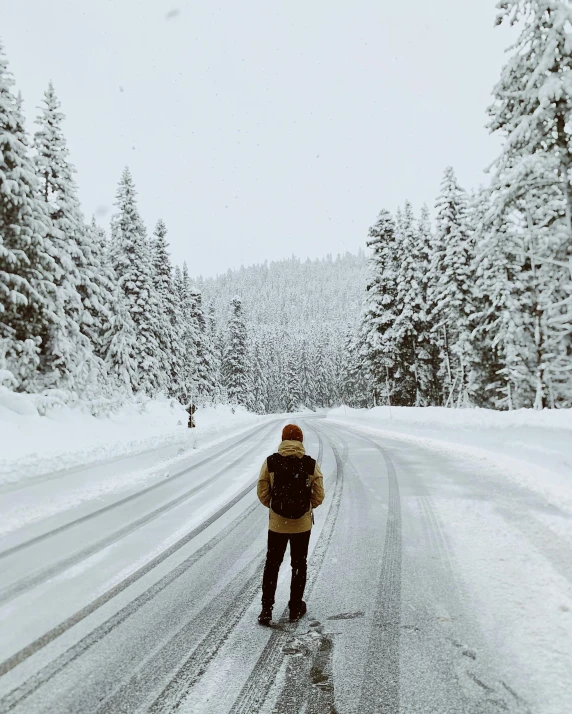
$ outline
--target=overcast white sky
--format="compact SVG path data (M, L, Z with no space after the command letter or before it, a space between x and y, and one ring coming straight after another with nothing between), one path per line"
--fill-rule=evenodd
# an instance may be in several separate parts
M444 167L452 163L467 189L484 181L483 170L497 154L501 142L486 131L486 108L504 60L503 51L511 39L507 29L494 27L495 0L356 0L345 2L294 0L281 4L265 0L169 2L146 0L29 0L4 4L0 12L0 33L11 68L24 97L24 108L30 130L48 80L52 80L67 117L65 128L87 217L97 211L99 222L107 228L122 166L130 165L139 193L140 209L150 231L160 216L167 223L174 261L187 260L191 274L213 275L232 267L290 256L316 257L363 247L368 229L383 206L393 210L408 197L417 209L426 201L432 208Z

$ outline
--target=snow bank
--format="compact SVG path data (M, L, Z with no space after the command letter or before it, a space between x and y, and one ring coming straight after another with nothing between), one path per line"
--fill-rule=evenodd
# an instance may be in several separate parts
M183 407L174 400L163 398L150 399L137 397L120 406L109 404L107 409L100 403L95 411L92 404L77 402L69 406L55 395L32 395L15 393L5 387L0 387L0 484L30 479L50 473L88 466L111 459L128 456L163 447L177 446L185 450L214 437L218 434L226 436L231 429L254 423L261 418L240 407L219 406L198 409L195 418L197 429L189 430L187 426L188 416ZM101 415L94 417L93 410Z
M378 407L370 410L341 407L328 411L328 419L360 426L382 432L405 441L410 440L433 450L450 451L470 457L482 465L491 464L497 474L502 474L514 482L539 494L548 502L555 505L564 505L572 513L572 410L519 410L504 412L482 409L449 409L437 407L417 408L391 407Z
M558 428L572 430L572 409L537 410L523 409L508 411L499 411L484 409L453 409L441 407L376 407L372 409L357 409L343 406L329 411L327 415L333 418L344 418L348 416L354 419L382 422L390 424L402 424L431 427L466 428L502 428L526 426L553 429Z

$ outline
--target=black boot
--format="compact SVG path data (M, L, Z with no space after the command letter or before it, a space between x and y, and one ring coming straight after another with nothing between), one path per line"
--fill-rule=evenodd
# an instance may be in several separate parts
M263 606L261 612L258 617L258 621L260 625L267 626L270 624L272 616L272 608L270 608Z
M307 607L305 601L302 600L301 602L293 606L290 606L290 622L297 622L305 615L307 611Z

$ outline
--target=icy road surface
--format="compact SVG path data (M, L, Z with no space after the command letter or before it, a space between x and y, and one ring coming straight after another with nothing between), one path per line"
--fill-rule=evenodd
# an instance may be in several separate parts
M322 462L327 494L311 538L307 595L309 615L295 626L284 620L290 569L283 566L272 628L257 626L268 512L256 500L255 483L261 461L276 448L284 419L264 422L244 434L184 460L151 482L135 483L130 492L104 494L41 519L41 505L33 518L4 535L0 545L0 712L70 714L141 712L191 714L377 714L485 714L490 713L569 714L572 709L572 551L569 514L509 480L498 479L455 454L439 455L423 446L316 418L297 419L304 430L307 451Z

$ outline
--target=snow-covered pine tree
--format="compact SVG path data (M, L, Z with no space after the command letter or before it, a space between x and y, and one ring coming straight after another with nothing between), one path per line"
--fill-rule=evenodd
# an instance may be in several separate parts
M267 383L267 396L266 411L269 413L286 412L286 387L283 364L284 360L283 345L285 345L285 336L283 332L275 326L271 325L265 327L263 333L263 338L259 346L262 354Z
M471 300L470 264L472 260L471 243L466 224L467 195L459 185L452 167L448 167L445 171L436 205L437 214L431 270L431 290L430 301L433 306L433 336L441 351L441 375L444 379L446 394L444 401L450 406L466 406L469 400L468 387L469 366L471 358L470 345L470 331L468 317L472 311Z
M91 227L94 249L101 267L100 281L113 285L105 311L98 310L98 316L105 315L105 320L101 326L101 335L94 342L97 351L104 360L108 389L115 390L131 395L137 391L139 383L136 360L136 327L129 312L127 298L115 275L110 256L111 246L103 229L98 227L93 217Z
M570 48L572 9L569 2L562 0L501 0L497 23L521 24L521 31L494 92L495 100L489 110L491 130L507 137L502 153L496 163L489 234L481 250L495 267L496 281L488 281L494 308L489 311L488 323L494 326L495 344L501 345L505 362L506 404L517 406L563 406L572 403L570 356L572 349L572 271L570 264L572 253L572 146L570 128L572 113L572 55Z
M206 319L203 308L202 295L201 291L196 288L192 288L190 292L191 304L191 318L195 326L196 339L197 381L198 393L199 399L203 402L211 402L215 393L215 376L213 368L213 347Z
M351 326L348 326L343 347L343 357L341 367L339 393L342 404L352 407L356 407L355 391L354 378L355 374L354 369L357 362L355 346L356 340Z
M140 388L141 375L138 369L138 361L137 328L131 317L128 299L121 285L117 283L113 294L114 304L108 320L103 338L106 352L105 361L108 379L112 380L112 385L117 387L130 396Z
M309 360L315 381L315 402L312 406L323 408L331 407L339 401L336 387L337 382L335 368L334 343L330 330L325 326L315 326L309 348Z
M316 389L314 377L309 360L309 346L312 340L313 329L308 330L300 336L300 383L302 403L308 407L313 407L315 402L314 396Z
M301 406L302 400L302 392L301 375L302 369L300 347L297 339L290 341L285 362L285 379L287 395L286 411L291 412L296 411Z
M53 278L56 266L46 247L46 236L50 225L47 212L38 195L38 185L33 163L28 154L28 140L24 130L20 101L12 93L13 80L0 44L0 196L0 288L0 368L11 370L22 390L35 376L39 363L42 339L53 321Z
M200 388L199 363L199 347L201 342L200 329L200 325L197 313L196 294L190 279L187 263L184 261L182 273L184 289L184 323L186 331L185 346L188 364L188 372L190 389L189 393L196 401L199 397Z
M222 352L220 333L218 331L214 304L210 303L207 310L207 328L209 348L211 356L211 361L209 367L212 384L212 396L211 398L214 403L220 403L223 401L222 394L223 387L221 374Z
M177 265L175 272L175 288L178 295L183 353L182 358L181 384L182 388L180 399L184 404L192 400L196 402L198 398L198 371L197 348L199 340L198 330L199 328L196 318L193 293L186 262L184 262L182 272Z
M267 368L268 364L265 359L264 350L264 342L260 333L251 335L249 349L251 364L253 410L259 414L266 414L268 406L268 377Z
M305 405L311 408L321 407L324 395L324 382L322 374L321 355L320 345L318 344L319 336L319 328L313 324L313 328L308 336L304 351L304 372L306 373L302 385L305 389Z
M92 275L91 284L94 288L91 292L89 299L83 299L84 313L82 328L88 336L98 357L104 359L107 351L105 336L109 328L115 308L116 288L116 277L110 262L109 251L109 244L104 230L97 225L94 216L88 230L90 235L88 261ZM80 285L80 296L83 289Z
M227 338L225 346L223 364L223 376L230 403L247 406L251 398L249 373L247 335L241 299L237 296L231 300L231 314L227 329Z
M43 368L46 386L65 388L82 393L89 388L94 395L101 387L102 363L95 353L92 341L94 322L100 327L105 315L98 313L105 308L100 296L102 286L99 281L101 266L95 261L91 232L85 224L77 196L77 189L73 178L74 168L70 161L62 124L65 117L60 110L60 105L51 82L44 95L44 102L36 122L39 128L34 136L35 162L40 182L41 195L47 206L51 222L46 244L56 264L54 300L57 318L52 324L43 349L45 361ZM109 292L111 285L104 283L103 289Z
M396 250L397 254L396 297L395 320L393 324L394 368L395 389L393 399L394 403L406 406L421 406L425 404L427 396L422 392L420 374L423 370L423 363L418 354L418 335L423 329L422 323L424 322L422 289L420 271L419 238L411 204L406 201L403 213L399 215Z
M178 298L173 279L173 272L168 250L167 231L165 223L160 219L156 225L151 243L153 271L153 282L158 301L161 319L158 324L157 338L166 361L169 372L169 377L167 388L169 395L178 396L181 391L181 375L183 371L183 364L184 354L180 313L178 309Z
M484 408L495 408L507 406L510 389L505 376L505 366L502 343L496 337L496 316L499 307L496 303L498 296L492 288L499 280L503 285L505 280L505 266L497 264L487 252L486 246L490 230L487 218L491 207L491 193L489 189L481 188L471 196L469 201L468 226L475 245L475 258L471 267L473 287L472 296L473 313L470 317L472 363L469 378L469 390L475 405Z
M434 293L430 282L432 278L431 268L432 262L433 238L430 215L427 205L422 206L418 228L418 244L416 252L418 257L419 267L417 272L421 290L421 311L418 338L418 353L420 361L419 384L426 405L440 406L443 393L443 387L439 376L440 370L440 362L439 347L434 338L434 333L432 329L431 316L435 307L431 300Z
M339 387L340 399L342 403L354 408L366 408L372 405L371 399L372 391L367 378L368 371L360 356L359 335L355 333L355 327L348 326L344 344Z
M372 251L368 261L369 267L369 279L366 287L367 293L360 334L361 356L368 366L369 376L374 393L374 401L377 405L388 400L387 385L390 385L390 398L395 366L395 339L394 326L397 309L397 277L398 265L396 225L389 211L384 209L380 212L377 222L370 229L367 245Z
M137 208L135 187L129 169L125 168L119 183L116 199L117 212L112 219L111 261L117 277L118 283L126 297L129 312L136 329L136 338L134 355L138 377L138 388L151 395L155 394L168 386L169 372L160 368L167 362L157 338L161 318L159 304L153 283L151 254L146 232Z

